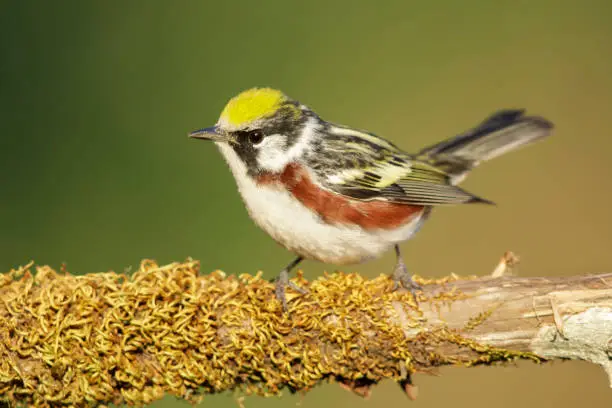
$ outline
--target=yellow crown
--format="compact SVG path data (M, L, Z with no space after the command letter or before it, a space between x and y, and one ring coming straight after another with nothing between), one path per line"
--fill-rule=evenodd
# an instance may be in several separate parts
M269 88L252 88L241 93L230 100L225 107L220 117L220 121L233 127L241 127L260 119L273 116L288 98L280 91Z

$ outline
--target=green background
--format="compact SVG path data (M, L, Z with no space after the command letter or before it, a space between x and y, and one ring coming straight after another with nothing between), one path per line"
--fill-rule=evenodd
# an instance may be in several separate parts
M160 264L192 257L201 260L204 271L220 268L230 273L263 271L272 278L292 257L252 224L238 196L230 174L215 147L186 138L189 130L213 124L228 98L251 86L274 86L314 108L322 117L379 133L411 151L468 128L499 107L525 107L552 120L557 126L553 139L494 161L478 169L464 184L470 190L500 204L496 207L466 206L438 210L416 238L403 246L410 270L428 276L489 273L505 250L514 250L523 260L516 273L525 276L609 272L612 267L611 159L612 128L612 1L482 1L255 2L157 1L0 1L0 270L4 271L32 260L57 267L65 261L69 270L78 273L136 268L142 258L155 258ZM474 407L612 406L612 392L600 368L577 361L540 367L525 363L516 368L441 369L442 377L418 375L419 407L466 406ZM303 397L302 407L408 405L399 388L391 381L376 388L369 402L329 384L317 388ZM391 270L393 254L379 260L345 269L374 276ZM294 406L302 400L298 395L271 399L247 398L247 407ZM230 407L237 406L231 394L206 398L204 403ZM334 266L308 262L303 265L308 278ZM154 406L189 406L169 397Z

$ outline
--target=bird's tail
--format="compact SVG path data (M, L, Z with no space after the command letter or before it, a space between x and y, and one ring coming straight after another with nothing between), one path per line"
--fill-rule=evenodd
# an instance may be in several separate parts
M503 110L492 115L476 127L456 136L421 150L419 157L450 174L453 184L459 183L468 172L480 163L537 141L544 138L550 134L553 127L552 123L539 116L524 116L525 110Z

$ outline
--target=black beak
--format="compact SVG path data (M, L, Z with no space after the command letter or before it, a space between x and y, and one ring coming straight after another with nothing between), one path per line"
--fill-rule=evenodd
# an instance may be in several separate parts
M216 126L213 127L205 128L193 131L194 132L189 133L189 137L192 138L204 140L210 140L216 142L229 142L230 138L228 135L223 132Z

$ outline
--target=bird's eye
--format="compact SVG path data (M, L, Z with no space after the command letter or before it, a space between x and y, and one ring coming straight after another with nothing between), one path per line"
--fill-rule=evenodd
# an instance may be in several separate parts
M249 140L251 144L256 145L260 144L263 140L264 139L264 135L262 131L260 130L255 130L248 132L248 140Z

